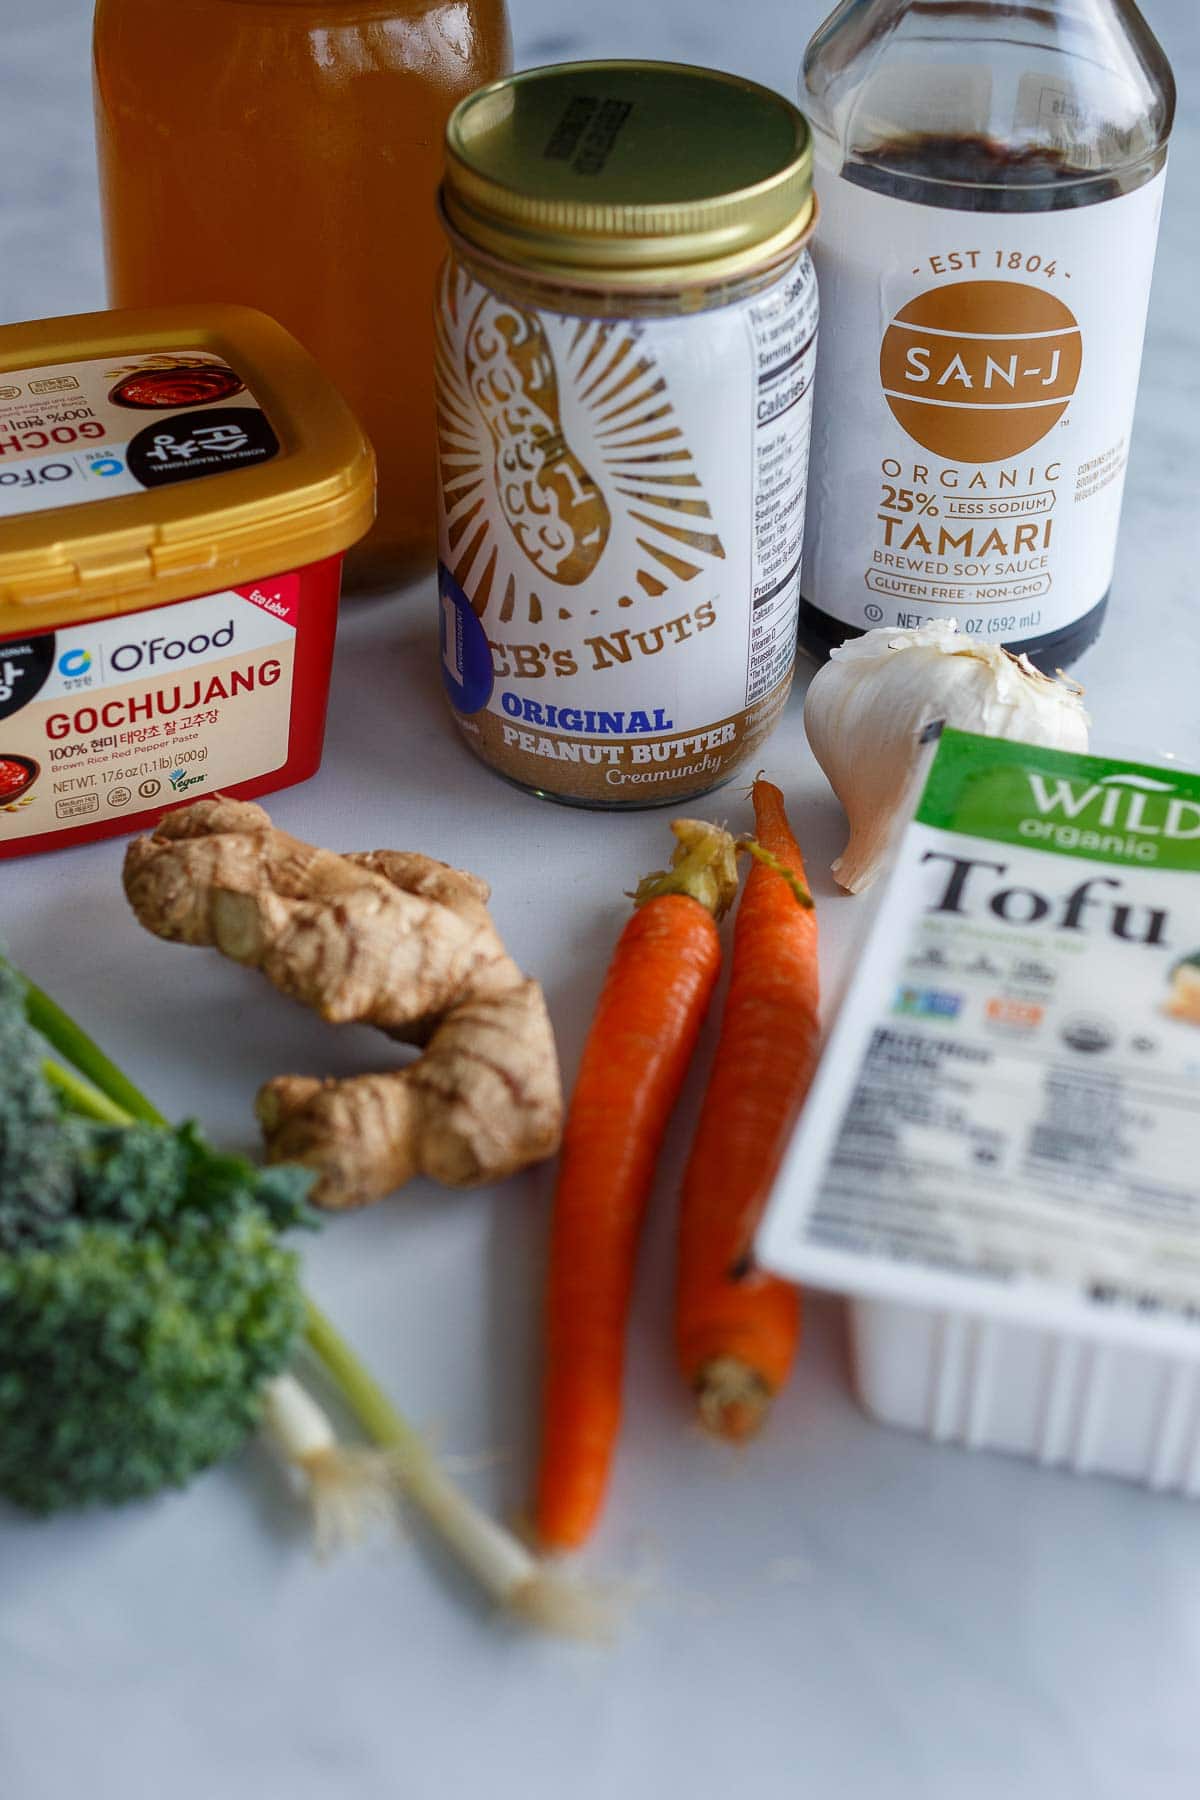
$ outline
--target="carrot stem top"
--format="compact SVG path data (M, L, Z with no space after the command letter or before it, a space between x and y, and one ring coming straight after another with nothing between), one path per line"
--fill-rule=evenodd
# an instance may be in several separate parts
M657 898L677 893L694 899L719 921L732 903L738 890L737 843L729 833L709 823L689 818L672 821L671 828L677 840L670 867L645 876L632 896L638 908Z

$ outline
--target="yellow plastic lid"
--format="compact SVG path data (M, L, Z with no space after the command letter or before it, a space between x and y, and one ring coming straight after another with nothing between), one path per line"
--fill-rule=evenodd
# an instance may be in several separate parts
M240 306L202 305L84 315L0 327L0 637L135 610L259 580L342 552L364 534L374 518L375 467L372 449L346 403L301 345L266 315Z

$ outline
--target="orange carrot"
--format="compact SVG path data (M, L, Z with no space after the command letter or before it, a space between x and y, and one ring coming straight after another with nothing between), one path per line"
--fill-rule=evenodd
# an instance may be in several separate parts
M757 1429L790 1371L799 1339L800 1307L798 1291L774 1277L745 1267L749 1246L779 1165L789 1133L814 1073L819 1044L816 916L811 904L797 905L797 887L807 899L803 859L790 830L780 790L760 778L753 788L757 843L769 860L759 859L749 875L737 914L730 984L716 1055L682 1187L675 1330L678 1365L696 1395L701 1423L725 1438L744 1439Z
M601 1509L620 1421L625 1332L638 1244L660 1146L692 1056L721 962L717 923L737 889L735 841L714 827L681 820L672 825L680 844L671 870L644 880L635 897L637 908L617 943L586 1044L566 1126L555 1199L547 1296L547 1334L542 1447L536 1502L536 1528L543 1545L558 1549L576 1548L586 1539Z

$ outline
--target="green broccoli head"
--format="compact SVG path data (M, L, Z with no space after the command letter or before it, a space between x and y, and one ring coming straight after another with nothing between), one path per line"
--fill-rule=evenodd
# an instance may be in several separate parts
M231 1225L193 1232L181 1247L152 1232L132 1237L116 1226L84 1225L53 1249L28 1249L0 1258L0 1492L32 1512L46 1513L96 1502L120 1502L184 1484L200 1470L233 1454L258 1422L264 1383L289 1365L302 1329L303 1307L295 1255L281 1246L267 1217L249 1210Z
M0 957L0 1171L0 1253L39 1239L73 1210L76 1150L71 1127L64 1123L57 1100L41 1073L40 1043L26 1021L22 981L9 964Z
M42 1074L39 1042L12 1019L14 997L0 962L0 1046L15 1058L7 1064L8 1099L0 1151L0 1492L34 1513L129 1499L181 1484L235 1450L258 1422L265 1383L289 1365L303 1330L304 1310L297 1257L280 1243L280 1233L311 1218L304 1200L313 1176L300 1168L259 1169L247 1160L213 1152L195 1127L105 1126L63 1116Z

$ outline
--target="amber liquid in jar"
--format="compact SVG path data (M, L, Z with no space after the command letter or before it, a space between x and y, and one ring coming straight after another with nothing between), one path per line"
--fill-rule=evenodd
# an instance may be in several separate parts
M111 304L124 307L191 301L233 301L259 307L296 334L346 396L373 442L380 467L378 523L348 561L348 577L361 586L384 586L433 563L436 528L431 292L443 249L435 202L446 119L459 98L508 69L511 43L503 0L114 0L98 0L94 27L97 134Z

